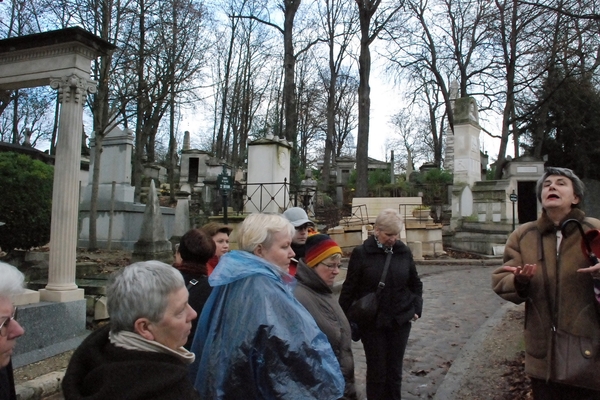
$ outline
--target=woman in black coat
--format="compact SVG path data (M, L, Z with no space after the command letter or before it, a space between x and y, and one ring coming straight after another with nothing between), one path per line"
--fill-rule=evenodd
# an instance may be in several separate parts
M352 303L371 292L375 292L381 279L387 255L391 250L392 254L385 282L385 286L381 292L378 310L373 324L361 324L357 321L359 330L367 361L367 399L401 399L402 363L411 327L411 322L421 317L422 308L422 283L418 275L411 252L407 246L397 239L401 230L403 221L398 212L392 209L385 209L379 215L376 220L373 234L364 243L353 250L349 262L347 276L342 288L339 303L346 314Z
M172 265L182 273L189 292L189 305L196 311L199 317L212 289L208 282L207 262L214 256L216 246L212 238L205 232L199 229L191 229L182 236L177 250L181 261ZM187 343L183 346L189 350L193 341L199 318L192 320L192 328Z

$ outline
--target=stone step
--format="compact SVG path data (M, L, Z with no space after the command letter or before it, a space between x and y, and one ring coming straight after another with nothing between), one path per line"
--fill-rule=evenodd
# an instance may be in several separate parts
M84 289L86 295L106 295L106 286L107 278L104 279L76 279L76 282L75 282L80 289ZM45 288L49 281L43 279L31 281L27 283L28 288L33 290L37 290Z

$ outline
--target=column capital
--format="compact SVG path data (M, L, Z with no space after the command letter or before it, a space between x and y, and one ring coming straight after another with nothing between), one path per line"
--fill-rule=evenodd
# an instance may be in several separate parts
M96 82L79 77L78 75L72 74L72 75L59 78L52 78L49 85L54 89L58 89L59 97L59 101L61 104L70 102L83 104L88 93L96 93L97 89Z

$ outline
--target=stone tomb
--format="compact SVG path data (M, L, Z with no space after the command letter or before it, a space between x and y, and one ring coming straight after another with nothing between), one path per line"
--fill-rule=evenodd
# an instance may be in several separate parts
M134 202L134 188L131 184L132 167L131 158L133 147L133 136L131 130L124 130L114 126L103 140L103 151L101 163L97 207L97 218L96 223L97 247L102 248L133 250L134 245L143 233L143 222L146 205ZM87 247L89 243L89 217L92 182L90 181L83 191L83 198L80 205L79 242L79 247ZM168 207L161 207L165 229L170 236L172 234L175 217L175 211ZM90 142L92 157L91 162L92 170L96 161L94 157L95 151L95 141L93 138Z
M50 242L49 277L47 286L39 292L41 301L59 303L70 303L63 306L56 304L48 306L42 303L24 307L19 318L28 334L20 339L18 349L49 348L70 336L75 337L85 330L85 303L83 290L75 285L75 265L76 257L80 170L83 112L83 106L88 94L96 92L96 83L91 80L90 69L91 61L99 56L108 54L114 50L115 46L80 28L76 27L0 40L0 91L41 86L49 86L57 90L60 110L52 201L52 212ZM56 311L44 312L48 307L65 309L64 313ZM36 336L35 331L43 333L43 338ZM70 327L69 334L62 330ZM61 332L57 337L52 332ZM35 361L33 356L29 361Z

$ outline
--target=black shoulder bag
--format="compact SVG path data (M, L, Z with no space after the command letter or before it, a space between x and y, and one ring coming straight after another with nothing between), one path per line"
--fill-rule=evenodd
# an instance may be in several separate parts
M376 291L368 294L353 302L349 309L347 314L349 321L358 323L360 325L364 325L373 323L377 314L381 292L385 286L385 280L393 252L391 248L384 250L387 254L385 264L381 278Z

